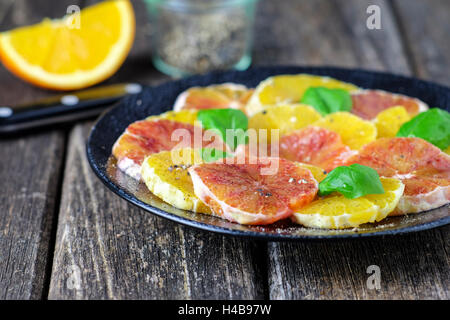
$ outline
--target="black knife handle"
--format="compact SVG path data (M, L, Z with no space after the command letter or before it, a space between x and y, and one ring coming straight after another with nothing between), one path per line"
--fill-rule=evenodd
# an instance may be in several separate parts
M124 96L128 94L141 92L142 88L139 84L119 84L76 92L65 95L56 96L45 99L29 104L14 107L0 106L0 134L11 133L22 130L52 124L75 121L100 114L106 108L119 100Z

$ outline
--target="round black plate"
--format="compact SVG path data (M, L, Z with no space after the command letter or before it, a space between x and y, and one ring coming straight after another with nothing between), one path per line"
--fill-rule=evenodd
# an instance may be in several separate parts
M97 176L116 194L134 204L152 213L180 223L201 229L225 234L261 238L269 240L292 240L350 238L397 234L423 230L432 228L450 223L449 205L418 214L401 217L390 217L377 224L368 224L356 229L342 230L323 230L307 228L283 222L268 226L246 226L233 223L214 217L177 209L163 202L151 194L144 185L128 177L116 168L114 161L110 156L113 144L128 125L135 121L170 110L178 94L192 86L204 86L216 83L230 82L241 83L249 87L255 87L261 81L272 75L306 73L329 76L367 88L373 88L396 92L419 98L433 107L450 108L450 89L436 84L412 78L383 73L327 67L260 67L241 72L235 71L208 74L169 82L156 87L147 87L139 94L126 97L111 110L104 114L94 126L87 143L87 154L89 162Z

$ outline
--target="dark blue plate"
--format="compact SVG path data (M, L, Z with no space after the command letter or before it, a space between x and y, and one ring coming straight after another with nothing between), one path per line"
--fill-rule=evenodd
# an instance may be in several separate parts
M241 83L249 87L255 87L261 81L272 75L306 73L328 76L352 83L364 88L375 88L400 93L419 98L433 107L439 107L450 110L450 89L436 84L417 79L384 73L328 67L263 67L251 69L243 72L234 71L215 73L168 82L156 87L147 87L139 94L126 97L111 110L101 116L93 128L87 143L87 154L90 165L99 178L114 192L128 201L152 213L192 227L224 234L275 240L289 240L354 238L398 234L429 229L450 223L449 205L417 214L400 217L390 217L377 224L366 224L357 229L341 230L321 230L301 227L285 221L269 226L246 226L233 223L214 217L177 209L165 203L150 193L144 185L130 178L117 169L111 154L112 145L128 125L135 121L170 110L178 94L192 86L204 86L217 83L232 82Z

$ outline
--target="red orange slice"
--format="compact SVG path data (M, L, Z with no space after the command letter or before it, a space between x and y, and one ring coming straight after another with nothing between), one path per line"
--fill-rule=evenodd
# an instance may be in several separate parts
M288 160L277 158L278 168L273 174L261 174L263 168L267 169L270 164L259 158L256 164L247 163L243 164L211 163L199 164L189 168L196 196L210 207L215 214L228 220L242 224L269 224L292 215L294 211L304 206L313 200L318 190L318 184L310 171Z
M388 92L380 90L360 90L351 93L353 103L351 112L360 117L367 120L372 120L382 111L391 107L398 106L403 106L412 118L420 112L426 111L428 108L427 104L418 99L403 95Z
M193 87L181 93L177 98L174 104L174 110L177 111L184 109L211 109L224 108L243 109L243 108L254 91L243 85L231 83L222 83L224 84L213 85L205 87Z
M140 179L140 167L145 157L157 152L171 150L175 148L179 148L194 147L195 143L196 135L200 135L200 144L205 144L198 146L216 147L222 150L225 147L222 141L218 136L212 135L210 140L202 141L203 135L203 130L190 124L177 122L165 119L157 119L155 120L145 120L132 123L114 144L112 152L117 159L118 167L127 174L137 179Z
M424 211L439 207L450 202L450 156L443 152L438 148L424 140L419 138L381 138L363 147L359 154L351 157L346 164L357 163L374 168L381 176L397 178L405 184L405 191L393 215L403 214Z
M348 146L344 145L339 134L333 131L318 127L311 126L306 128L298 130L288 135L281 137L280 142L280 157L295 161L311 164L322 168L328 172L341 165L351 156L355 154Z

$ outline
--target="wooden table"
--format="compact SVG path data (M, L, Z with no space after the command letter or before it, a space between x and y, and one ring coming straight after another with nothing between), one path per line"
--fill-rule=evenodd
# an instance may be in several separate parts
M92 120L57 128L0 140L0 176L2 188L0 207L0 299L332 299L450 299L449 278L449 226L403 236L345 241L285 243L251 241L194 230L152 215L129 204L108 190L94 175L85 157L85 141L93 122ZM254 65L290 64L311 65L333 65L380 70L415 76L450 85L450 24L448 19L450 0L397 0L393 1L329 0L266 0L261 2L257 13L254 52ZM149 25L146 19L144 3L133 0L138 22L135 45L125 64L108 82L137 81L147 84L156 84L169 79L155 70L150 61ZM38 21L44 16L61 17L69 4L77 4L76 0L54 1L18 0L0 12L1 30ZM20 81L1 67L0 72L0 105L23 102L51 94ZM382 18L382 30L369 30L366 26L368 4L380 5ZM369 289L366 284L369 265L379 265L381 272L381 290ZM91 1L81 1L84 6Z

